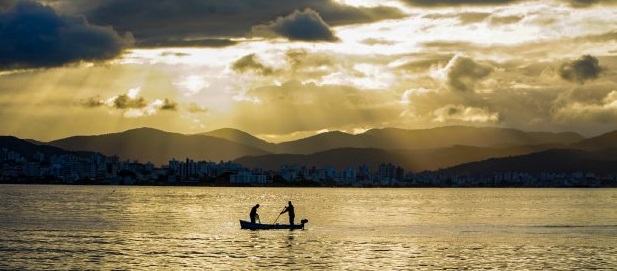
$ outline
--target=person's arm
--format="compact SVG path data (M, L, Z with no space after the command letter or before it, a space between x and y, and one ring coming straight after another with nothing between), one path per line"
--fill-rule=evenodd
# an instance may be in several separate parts
M288 211L288 207L283 208L285 209L279 214L282 214Z

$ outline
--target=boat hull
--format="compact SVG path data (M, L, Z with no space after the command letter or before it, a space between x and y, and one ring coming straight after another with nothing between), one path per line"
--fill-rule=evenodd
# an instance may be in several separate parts
M302 220L302 224L296 224L292 225L288 224L268 224L252 223L248 221L242 220L240 220L240 223L241 229L262 230L279 229L304 229L304 225L309 221L307 220Z

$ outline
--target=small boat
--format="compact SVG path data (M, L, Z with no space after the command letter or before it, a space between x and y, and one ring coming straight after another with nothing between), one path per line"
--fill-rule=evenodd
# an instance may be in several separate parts
M300 224L292 224L294 225L286 224L271 224L251 223L250 221L240 220L240 223L241 229L262 230L277 229L304 229L304 225L309 222L308 221L307 219L302 219Z

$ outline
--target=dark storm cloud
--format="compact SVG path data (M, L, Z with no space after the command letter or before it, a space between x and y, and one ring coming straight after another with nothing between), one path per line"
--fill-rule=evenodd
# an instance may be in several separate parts
M301 12L297 10L288 16L284 17L280 17L268 24L256 26L252 28L252 34L256 36L271 37L281 36L293 41L337 41L338 39L334 34L327 23L323 21L320 15L312 9L307 9Z
M7 9L15 4L16 3L20 1L18 0L0 0L0 10L3 9Z
M396 8L388 7L354 7L341 4L333 0L231 0L222 1L218 0L159 0L155 1L147 0L100 0L97 6L92 7L93 3L83 4L80 12L85 14L94 22L105 25L113 25L117 30L133 32L139 44L155 44L163 46L169 46L185 40L201 40L211 38L224 38L243 37L250 32L252 27L292 13L296 10L312 9L320 15L324 22L331 26L366 23L387 19L400 18L404 16L403 12Z
M13 69L45 68L61 66L67 64L83 61L102 61L115 58L121 54L125 48L131 44L132 40L130 36L122 37L111 28L92 25L83 17L58 14L54 9L32 1L20 1L0 11L0 70Z
M585 55L580 58L576 60L571 61L564 63L560 66L558 71L560 76L564 79L571 82L575 82L583 84L586 80L592 80L598 78L603 69L599 64L598 59L590 55Z
M232 69L237 72L242 73L249 71L253 71L257 74L266 76L272 74L273 69L264 65L258 61L255 54L249 54L239 59L232 64Z
M513 3L520 2L520 0L400 0L403 2L413 6L437 7L440 6L454 6L477 5L482 5L486 6L489 5L505 5Z

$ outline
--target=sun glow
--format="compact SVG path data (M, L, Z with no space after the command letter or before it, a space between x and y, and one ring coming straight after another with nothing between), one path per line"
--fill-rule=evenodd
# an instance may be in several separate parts
M203 76L195 75L189 75L182 79L174 82L174 86L175 85L183 89L183 95L187 97L193 96L199 93L202 89L210 87L210 83L205 80Z

